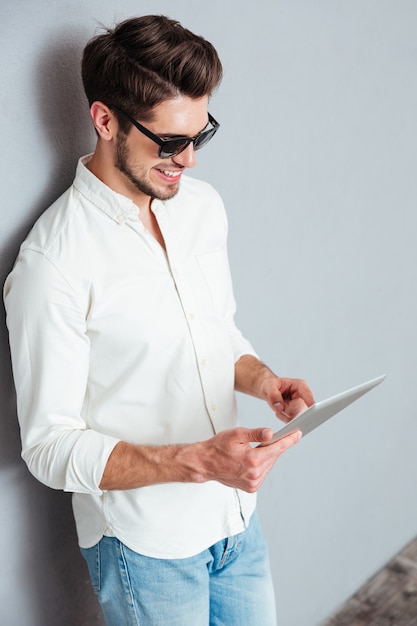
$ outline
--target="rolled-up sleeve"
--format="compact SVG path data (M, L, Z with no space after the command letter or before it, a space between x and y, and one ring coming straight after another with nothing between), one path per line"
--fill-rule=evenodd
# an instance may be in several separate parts
M69 279L50 259L36 249L26 248L21 251L15 266L5 283L4 294L14 377L17 394L17 404L22 443L22 456L32 474L43 483L53 488L82 493L102 493L99 486L107 460L118 439L89 428L83 416L83 407L88 403L87 390L90 344L86 328L88 305L85 294L81 296Z

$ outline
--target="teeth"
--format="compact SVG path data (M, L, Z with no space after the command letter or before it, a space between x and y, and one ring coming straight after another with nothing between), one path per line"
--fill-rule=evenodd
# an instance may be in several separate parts
M170 171L166 170L168 171L163 171L163 174L170 177L175 177L179 175L179 172L175 171Z

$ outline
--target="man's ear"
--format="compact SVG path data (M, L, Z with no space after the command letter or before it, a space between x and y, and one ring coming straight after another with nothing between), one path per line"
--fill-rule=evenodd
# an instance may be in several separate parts
M109 141L116 138L118 127L117 120L114 114L107 105L99 101L94 101L90 108L90 114L95 128L100 138L106 141Z

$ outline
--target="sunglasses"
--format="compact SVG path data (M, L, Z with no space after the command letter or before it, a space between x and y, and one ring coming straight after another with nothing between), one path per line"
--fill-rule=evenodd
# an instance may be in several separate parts
M159 145L158 156L163 159L176 156L186 149L192 143L195 151L200 149L206 145L212 138L221 125L208 113L209 122L213 127L202 131L193 137L180 136L167 139L162 139L153 133L125 112L114 105L112 108L120 113L143 134Z

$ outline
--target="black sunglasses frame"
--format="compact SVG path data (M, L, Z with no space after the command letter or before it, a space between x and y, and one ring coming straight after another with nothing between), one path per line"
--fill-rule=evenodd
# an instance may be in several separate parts
M208 115L209 123L214 127L210 129L202 131L193 137L181 136L168 139L162 139L153 133L124 111L113 105L112 108L121 114L143 134L159 145L158 156L164 159L176 156L186 149L192 142L195 151L205 146L212 138L217 131L220 125L209 112ZM169 144L173 149L168 149Z

